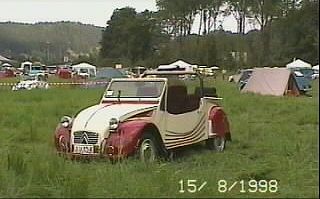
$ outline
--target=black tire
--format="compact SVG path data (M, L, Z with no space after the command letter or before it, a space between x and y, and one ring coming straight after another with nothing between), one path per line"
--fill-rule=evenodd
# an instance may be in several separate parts
M145 163L149 163L153 162L157 160L159 156L159 152L160 152L158 143L155 138L151 133L145 133L142 137L140 142L138 152L137 150L137 155L140 160Z
M206 147L211 150L214 150L218 152L223 152L225 150L226 146L226 139L227 138L218 136L214 138L210 138L206 140Z

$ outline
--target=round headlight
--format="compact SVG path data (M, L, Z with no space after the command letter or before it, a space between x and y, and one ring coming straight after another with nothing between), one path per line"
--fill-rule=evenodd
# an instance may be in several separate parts
M72 120L72 118L68 116L63 116L60 121L61 125L66 128L67 127L71 124Z
M109 128L110 130L114 130L118 128L119 123L118 119L114 118L111 118L109 122Z
M69 122L63 122L61 125L66 128L69 126Z

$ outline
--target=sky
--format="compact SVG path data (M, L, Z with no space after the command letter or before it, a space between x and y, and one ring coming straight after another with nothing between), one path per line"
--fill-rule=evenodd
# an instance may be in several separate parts
M3 22L8 21L32 23L41 22L67 21L75 21L98 26L105 27L106 23L110 18L114 9L127 6L134 7L139 12L148 9L153 11L157 11L155 0L0 0L0 21Z
M114 9L129 6L135 8L138 13L146 9L153 11L157 11L156 0L0 0L0 22L8 22L6 21L29 23L44 22L67 21L71 21L80 22L86 24L92 24L98 26L105 27L112 14ZM236 30L236 20L232 17L224 18L223 29L235 32ZM193 32L197 33L197 26L198 20L195 21Z

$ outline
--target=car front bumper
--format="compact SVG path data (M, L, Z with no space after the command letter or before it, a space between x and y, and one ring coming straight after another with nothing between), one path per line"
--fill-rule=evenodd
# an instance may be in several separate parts
M100 153L94 154L82 154L67 152L61 152L57 151L58 155L65 157L66 159L75 160L99 160L104 159L113 161L122 159L127 157L128 156L116 154L104 154Z

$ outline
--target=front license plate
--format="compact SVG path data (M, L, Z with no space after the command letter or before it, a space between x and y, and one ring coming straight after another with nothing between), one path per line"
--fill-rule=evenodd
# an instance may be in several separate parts
M85 154L93 154L94 152L94 147L89 145L90 146L86 145L75 145L74 148L74 153Z

